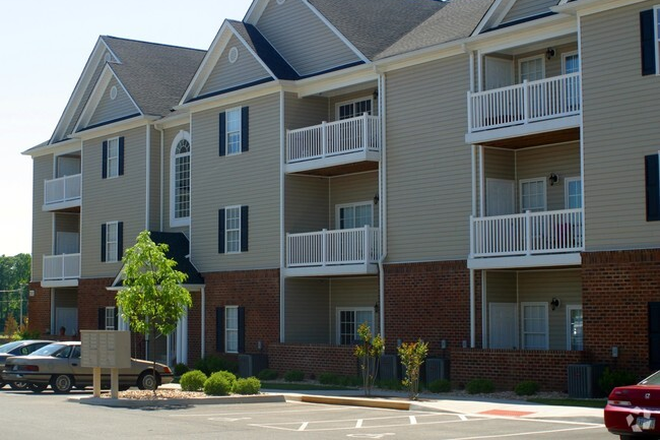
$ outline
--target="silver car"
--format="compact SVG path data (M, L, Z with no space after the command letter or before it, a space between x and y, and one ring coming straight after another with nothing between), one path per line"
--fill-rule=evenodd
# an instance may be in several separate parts
M93 368L81 366L81 341L64 341L50 344L26 356L10 357L6 362L2 375L2 380L8 382L26 382L31 390L38 393L46 389L49 384L55 393L67 393L74 387L81 389L93 385ZM155 374L152 361L131 359L131 368L125 369L119 369L119 389L127 389L134 385L141 389L151 389L165 383L170 383L173 379L173 375L168 366L156 362ZM105 388L110 386L110 377L109 370L103 369L102 384Z
M14 356L22 356L27 355L43 347L52 343L54 341L46 340L19 340L0 345L0 371L3 369L7 358ZM1 379L0 380L0 388L2 388L8 384L14 389L24 389L27 384L24 382L7 382Z

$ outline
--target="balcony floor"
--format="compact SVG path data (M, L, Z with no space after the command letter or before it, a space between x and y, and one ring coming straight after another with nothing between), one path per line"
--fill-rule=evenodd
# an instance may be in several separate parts
M378 265L374 263L367 264L369 265L361 264L331 265L323 266L315 266L284 268L284 277L323 277L346 276L374 275L378 274Z
M363 152L359 152L323 159L303 161L286 165L285 170L287 174L301 174L318 176L323 177L329 177L378 170L379 153L370 153L365 155Z
M572 141L578 141L580 138L580 121L579 116L571 116L573 117L560 118L548 121L543 121L527 124L468 133L465 138L467 144L475 144L494 147L515 149L533 146L554 144Z
M468 268L476 270L497 269L529 268L548 267L581 266L581 252L573 252L571 253L534 255L514 256L490 257L468 258Z

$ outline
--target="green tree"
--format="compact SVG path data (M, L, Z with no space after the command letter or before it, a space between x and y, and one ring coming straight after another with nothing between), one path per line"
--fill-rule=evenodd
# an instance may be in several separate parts
M0 326L13 320L17 324L23 324L21 317L25 318L27 314L27 286L30 280L31 268L31 258L29 254L18 254L14 256L0 256ZM10 325L11 329L5 329L4 333L11 337L11 330L14 328Z
M133 331L149 337L151 344L151 356L154 361L154 372L155 370L154 341L157 334L167 335L176 329L177 321L186 313L186 308L192 305L191 295L181 284L187 279L187 275L175 269L177 263L173 260L165 257L169 247L165 244L157 244L152 241L148 231L143 231L138 235L135 245L127 250L123 259L123 283L125 288L117 294L117 305L121 307L123 319L127 321Z
M419 386L420 368L426 358L428 351L428 343L423 342L421 339L416 342L410 343L403 343L398 349L398 353L401 358L401 362L405 369L405 377L401 383L408 388L409 394L409 398L412 400L416 400L419 393Z
M361 342L355 346L354 354L359 359L362 376L365 395L369 396L378 373L379 363L381 357L385 349L385 340L379 334L374 337L368 324L364 321L358 328L357 332Z

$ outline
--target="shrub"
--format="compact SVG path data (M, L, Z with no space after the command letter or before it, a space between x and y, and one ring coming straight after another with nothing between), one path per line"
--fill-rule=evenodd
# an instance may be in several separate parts
M201 391L204 387L207 377L202 371L197 370L193 370L184 373L180 379L180 383L182 391Z
M424 361L428 353L428 344L419 339L417 342L409 343L404 343L397 349L398 353L401 358L401 362L405 370L405 377L402 384L407 387L410 400L416 400L419 393L420 368Z
M324 385L339 385L341 380L341 378L338 374L330 373L321 373L319 376L319 382Z
M208 395L217 396L225 396L230 394L233 387L225 374L221 374L224 372L216 372L204 382L204 393Z
M237 379L236 375L231 372L227 371L219 371L213 374L216 375L224 376L231 386L233 389L233 387L237 381Z
M363 383L363 379L357 376L339 376L339 381L338 385L342 386L353 387L358 387L362 385Z
M485 394L494 392L494 385L492 381L488 379L473 379L466 384L466 390L468 394Z
M221 371L228 371L234 373L238 372L238 363L224 359L214 355L210 355L198 360L195 364L195 369L199 370L203 372L208 376L209 376L216 372Z
M620 370L612 370L607 366L599 379L599 386L602 393L608 396L615 387L629 385L637 383L636 376L631 372Z
M523 381L517 384L514 389L515 393L520 396L528 396L536 394L539 390L539 384L533 381L527 380L528 381Z
M437 379L427 384L428 390L434 393L438 393L449 392L451 391L451 384L449 380L443 379Z
M237 380L235 384L233 389L234 393L244 395L248 395L259 394L261 386L261 382L255 377L251 377L247 378L242 378Z
M380 380L377 382L377 386L382 389L386 389L390 390L399 391L403 389L403 385L400 380L394 379L389 379L385 380Z
M258 379L262 381L272 380L276 380L278 378L278 374L275 370L269 369L264 369L257 374Z
M187 365L182 363L177 363L174 367L174 376L181 376L187 372L189 371L189 369Z
M296 382L303 381L304 377L304 373L298 370L289 370L291 371L287 371L284 375L284 380L288 382Z

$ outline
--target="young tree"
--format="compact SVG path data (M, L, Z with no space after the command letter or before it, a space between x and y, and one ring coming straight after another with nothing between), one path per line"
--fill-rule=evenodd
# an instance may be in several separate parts
M403 343L398 349L398 353L401 358L401 362L405 370L405 377L402 384L408 388L410 400L416 400L419 393L419 388L420 368L426 358L428 351L428 343L418 340L417 342L409 343Z
M127 321L134 332L150 337L151 353L155 369L154 342L156 334L168 335L176 329L177 321L186 313L186 308L192 305L190 293L181 285L186 279L187 275L175 269L177 263L173 260L165 257L169 247L165 244L157 244L152 241L148 231L143 231L138 235L135 245L127 250L123 259L124 266L123 271L125 288L118 293L116 298L118 306L121 307L123 319ZM154 394L156 384L154 380Z
M358 327L357 332L361 342L355 346L354 354L359 360L362 374L364 390L366 396L370 396L376 377L377 377L380 358L385 350L385 341L380 334L373 337L369 325L365 322Z

